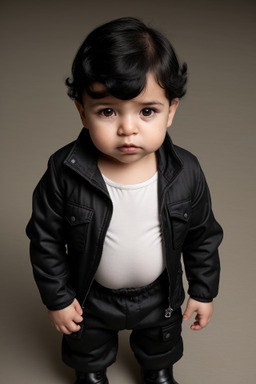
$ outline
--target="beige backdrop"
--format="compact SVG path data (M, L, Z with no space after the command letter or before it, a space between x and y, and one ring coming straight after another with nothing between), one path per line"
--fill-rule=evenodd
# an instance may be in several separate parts
M73 381L73 371L61 364L59 348L61 337L50 326L32 277L28 254L28 241L23 231L31 213L31 196L33 188L45 169L47 160L51 153L77 136L81 128L81 123L73 105L66 95L64 80L70 73L70 66L75 53L83 39L92 28L111 19L124 16L140 17L165 33L173 43L181 59L187 61L189 68L188 94L181 103L170 133L176 143L197 154L205 172L211 189L215 215L225 229L225 240L221 248L222 274L220 294L215 303L215 313L211 323L205 330L195 333L189 330L189 324L184 325L185 356L175 367L176 378L182 384L252 384L256 383L255 342L255 236L255 151L255 112L256 108L255 85L255 39L256 33L255 20L256 12L255 1L244 0L236 1L164 0L94 1L64 0L4 0L0 4L1 30L1 80L0 84L1 110L1 253L1 331L0 382L4 384L57 383L67 384ZM120 350L117 363L108 370L111 384L140 383L139 369L130 351L128 343L129 331L120 333Z

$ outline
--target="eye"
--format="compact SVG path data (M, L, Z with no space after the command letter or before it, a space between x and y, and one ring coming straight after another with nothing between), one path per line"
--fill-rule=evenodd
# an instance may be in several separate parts
M145 108L143 109L142 109L141 113L144 117L148 117L152 116L155 112L155 110L151 108Z
M112 117L110 116L114 115L114 110L110 108L106 108L102 110L101 109L100 114L103 115L105 117Z

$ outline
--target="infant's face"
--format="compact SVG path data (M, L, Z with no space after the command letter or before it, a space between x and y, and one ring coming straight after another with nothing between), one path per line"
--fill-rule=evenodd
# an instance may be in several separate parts
M144 90L136 97L130 100L122 100L109 95L99 99L95 99L85 93L83 97L83 107L80 103L76 102L84 127L89 130L92 141L104 157L108 158L108 161L113 161L113 166L116 162L126 164L135 163L143 161L146 166L146 162L151 156L155 156L155 152L163 143L167 129L171 124L179 101L175 99L171 105L166 97L164 89L160 87L151 73L147 74L147 81ZM102 92L106 91L105 85L99 83L95 83L91 85L92 91Z

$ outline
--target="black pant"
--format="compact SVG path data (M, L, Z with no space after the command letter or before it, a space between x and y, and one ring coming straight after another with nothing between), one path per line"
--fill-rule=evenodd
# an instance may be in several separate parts
M182 317L180 309L173 312L171 318L165 318L165 310L168 306L168 283L167 274L165 271L156 281L142 288L124 289L114 290L106 288L95 282L93 284L85 304L84 313L84 319L79 332L63 337L62 350L63 361L68 365L81 372L95 372L105 368L112 364L116 359L118 344L118 331L125 329L132 330L130 341L131 347L138 361L144 369L160 369L169 367L181 358L183 351L183 345L181 335L181 327Z

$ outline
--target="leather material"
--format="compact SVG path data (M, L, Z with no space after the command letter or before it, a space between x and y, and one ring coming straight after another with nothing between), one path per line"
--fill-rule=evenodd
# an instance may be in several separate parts
M27 234L31 240L30 252L34 275L44 304L51 310L60 310L70 305L75 297L81 304L85 301L99 264L106 234L111 218L113 206L98 166L98 153L89 136L88 130L84 129L75 143L69 145L59 150L50 158L47 170L35 189L33 197L33 214L27 226ZM168 270L170 307L174 310L180 307L184 299L184 291L182 283L182 269L180 261L182 251L189 286L189 295L197 301L211 301L217 295L219 278L219 258L217 249L222 239L222 231L212 213L210 196L206 181L197 159L186 151L173 145L168 134L163 144L157 152L158 162L159 206L163 239L165 245L166 265Z
M154 370L152 370L144 371L144 379L143 383L146 384L178 384L175 380L173 376L173 371L172 367L168 369Z
M73 384L109 384L106 374L106 371L104 370L102 371L101 371L93 373L87 373L77 372L77 379L75 383Z

